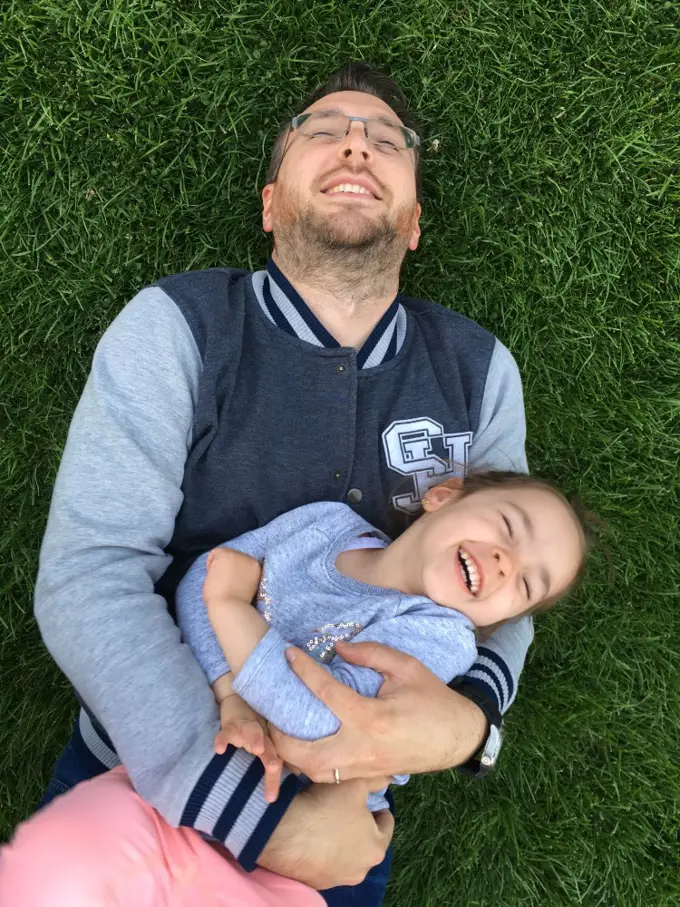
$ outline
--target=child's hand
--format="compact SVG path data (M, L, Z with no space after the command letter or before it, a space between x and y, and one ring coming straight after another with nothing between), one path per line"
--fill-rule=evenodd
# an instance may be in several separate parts
M265 772L265 799L269 802L275 802L278 796L281 781L282 761L277 754L268 732L266 721L253 710L235 693L220 701L220 718L221 728L214 740L215 753L221 754L225 752L229 744L245 750L261 759Z

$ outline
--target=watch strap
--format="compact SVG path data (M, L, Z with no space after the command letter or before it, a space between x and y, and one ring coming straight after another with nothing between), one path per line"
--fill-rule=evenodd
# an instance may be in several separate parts
M488 765L484 754L491 743L496 754L502 742L502 729L503 721L501 712L495 699L488 695L482 687L466 680L459 683L450 685L454 690L476 704L482 711L487 721L487 732L480 748L469 760L457 767L461 773L471 777L482 778L491 772L495 765L495 758Z

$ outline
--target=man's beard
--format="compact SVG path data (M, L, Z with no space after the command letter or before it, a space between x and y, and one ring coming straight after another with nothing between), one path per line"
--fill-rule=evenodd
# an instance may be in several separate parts
M391 219L386 212L378 216L363 216L362 211L350 211L350 205L341 203L338 207L348 209L335 212L322 213L311 204L301 205L295 194L285 190L279 195L273 214L274 223L273 228L277 258L290 279L301 279L339 286L347 284L354 299L380 294L383 285L398 275L411 236L416 203L406 203L397 210Z

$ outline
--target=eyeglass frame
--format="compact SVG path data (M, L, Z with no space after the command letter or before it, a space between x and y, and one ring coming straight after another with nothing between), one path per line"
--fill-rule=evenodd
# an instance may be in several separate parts
M412 129L403 125L390 120L390 124L400 129L413 143L413 144L403 149L395 149L398 151L414 150L421 145L421 140L417 133ZM347 116L348 123L344 138L348 135L350 130L352 121L364 122L364 134L367 141L369 141L367 124L369 120L381 119L375 116L371 117L365 117L341 114L343 116ZM316 113L322 113L325 111L313 111L294 116L286 125L290 131L297 129L305 122L305 120ZM278 171L288 148L286 147L279 162L274 179L278 178ZM333 111L339 114L339 111Z
M365 137L368 141L368 132L367 123L371 120L380 120L401 130L404 135L411 139L412 145L407 144L406 148L396 150L412 150L419 146L421 142L420 138L414 130L394 121L378 116L364 117L344 114L337 111L327 111L339 116L346 116L348 121L345 137L349 134L352 121L364 122L364 131ZM292 129L299 129L309 117L319 114L325 113L325 111L313 111L295 116L291 119L289 124Z

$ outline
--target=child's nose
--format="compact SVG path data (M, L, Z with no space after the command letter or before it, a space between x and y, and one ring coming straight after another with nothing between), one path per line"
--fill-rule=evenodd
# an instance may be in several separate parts
M492 560L491 568L494 576L501 580L506 579L511 576L514 571L514 562L511 554L507 549L500 547L493 547L491 552Z

